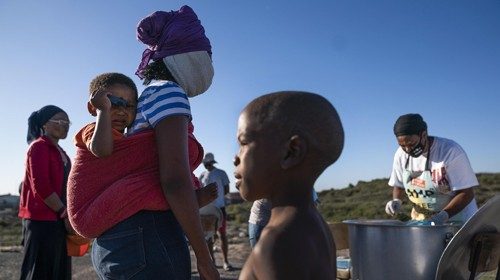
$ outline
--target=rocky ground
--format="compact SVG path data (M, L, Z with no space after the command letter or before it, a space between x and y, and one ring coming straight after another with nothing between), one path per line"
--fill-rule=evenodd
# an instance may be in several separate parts
M246 228L241 228L234 226L229 226L228 230L229 248L229 260L234 269L230 271L224 271L222 268L222 254L220 249L216 249L215 253L216 263L221 275L221 279L238 279L239 274L244 263L250 252L250 248L246 234ZM22 258L21 247L17 246L0 248L0 279L4 280L19 279L19 274ZM98 279L93 269L89 254L86 254L84 257L72 257L73 267L73 279L78 280L89 280ZM192 252L192 279L199 279L199 275L196 270L195 258ZM218 240L215 245L220 248L220 244Z

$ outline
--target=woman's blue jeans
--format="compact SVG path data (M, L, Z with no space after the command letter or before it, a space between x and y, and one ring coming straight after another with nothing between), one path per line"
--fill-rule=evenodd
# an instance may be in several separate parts
M190 253L185 236L179 224L171 211L141 211L116 225L94 240L92 248L92 263L100 279L191 279L191 268Z

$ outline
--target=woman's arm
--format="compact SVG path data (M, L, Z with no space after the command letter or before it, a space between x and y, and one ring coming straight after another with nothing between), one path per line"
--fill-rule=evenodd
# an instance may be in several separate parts
M160 182L165 196L173 212L184 231L196 255L199 272L207 279L218 279L219 275L211 259L207 245L204 238L204 233L201 224L199 213L199 207L192 184L188 160L188 151L187 147L188 139L188 117L179 115L165 118L160 121L155 127L156 140L158 149L159 159Z
M40 197L47 206L53 211L57 213L58 217L64 219L65 226L68 232L74 232L67 217L66 207L59 196L54 190L52 180L50 177L49 165L46 160L50 158L50 153L48 149L45 145L36 145L38 146L33 146L30 155L31 159L28 168L30 168L32 176L31 180L36 183L32 187L36 195Z
M40 143L36 143L31 147L28 155L29 161L27 168L30 169L31 178L30 178L32 190L36 196L38 196L52 211L57 212L65 207L65 206L57 193L53 182L54 178L51 178L50 164L53 159L53 156L48 146ZM56 156L60 156L58 152Z
M69 221L66 207L56 193L53 193L47 197L44 201L45 204L55 212L57 213L58 217L59 218L64 220L65 227L68 233L73 234L75 234L75 232Z
M59 213L65 209L66 207L58 195L54 192L53 193L48 196L48 197L44 199L44 203L52 210L57 213Z

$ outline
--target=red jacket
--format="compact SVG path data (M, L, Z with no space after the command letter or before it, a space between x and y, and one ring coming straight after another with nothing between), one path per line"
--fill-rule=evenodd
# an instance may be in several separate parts
M20 200L19 212L18 216L22 218L35 220L48 221L57 221L58 215L44 203L45 199L54 192L60 197L62 197L64 180L64 168L60 153L57 147L51 142L49 138L42 136L31 143L27 152L25 177L24 177ZM65 156L70 160L63 150Z

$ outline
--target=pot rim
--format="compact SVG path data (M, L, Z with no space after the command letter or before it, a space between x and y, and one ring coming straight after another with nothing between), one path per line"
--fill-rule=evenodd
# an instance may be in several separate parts
M362 226L385 227L414 228L412 227L421 228L447 228L449 227L458 228L461 226L452 224L434 225L408 225L404 222L398 220L388 219L352 219L350 220L345 220L341 222L350 225Z

